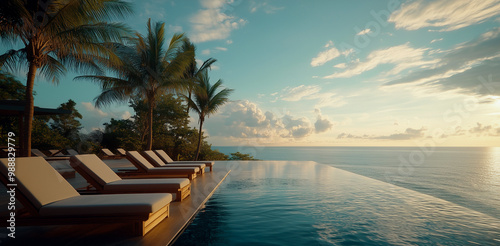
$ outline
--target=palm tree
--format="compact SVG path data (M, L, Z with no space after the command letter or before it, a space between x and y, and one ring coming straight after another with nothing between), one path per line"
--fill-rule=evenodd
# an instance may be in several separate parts
M188 102L190 106L199 116L199 120L200 126L199 130L198 143L195 160L198 160L200 150L201 146L202 136L202 129L205 118L217 112L218 109L229 100L228 97L232 92L232 89L225 88L217 92L221 88L222 84L222 80L219 79L215 84L211 85L209 81L210 79L208 76L208 72L206 70L198 74L198 84L194 91L194 102L192 99L185 97Z
M197 64L197 63L194 56L193 56L188 67L183 76L184 79L187 80L187 85L188 99L191 99L193 88L196 86L198 75L205 70L212 67L210 66L217 61L216 59L212 58L206 59L203 63L198 69ZM196 48L194 44L192 43L187 39L186 39L183 44L182 50L188 51L195 52ZM187 112L189 115L190 108L189 103L187 106Z
M98 75L92 75L80 76L75 79L89 79L101 84L102 93L95 98L95 105L97 108L116 102L125 102L134 97L139 97L146 101L149 108L147 120L148 128L148 137L146 149L151 151L153 140L153 110L156 105L156 101L158 97L164 94L175 90L179 91L183 89L182 77L189 63L190 59L194 56L193 52L181 50L184 39L184 34L175 34L172 38L166 50L164 49L165 39L165 24L161 22L157 22L152 27L151 20L148 20L147 27L148 34L145 37L137 33L135 38L130 40L131 46L115 44L115 52L122 62L118 67L111 64L110 68L116 72L118 76L113 77Z
M130 31L123 24L115 23L107 23L115 17L123 17L132 12L130 5L122 0L58 0L48 1L10 0L0 5L0 37L4 40L15 42L20 40L23 48L13 49L0 56L0 67L5 66L13 71L22 66L28 66L25 98L24 123L21 133L23 137L21 143L21 156L30 156L32 123L34 110L33 87L37 72L53 82L58 84L58 78L66 72L66 65L81 71L93 71L97 73L103 72L97 64L106 62L114 58L106 42L117 42Z

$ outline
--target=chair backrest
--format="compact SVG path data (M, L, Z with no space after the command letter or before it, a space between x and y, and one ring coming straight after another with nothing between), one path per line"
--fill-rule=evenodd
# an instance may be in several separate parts
M80 170L89 175L81 175L87 178L90 177L102 187L107 184L116 181L121 180L121 178L108 166L98 157L94 154L87 154L83 155L79 155L71 156L70 160L70 164L75 170L80 171ZM88 182L94 184L89 179Z
M57 150L53 149L51 150L49 150L50 156L54 156L57 152L58 155L62 155L61 150Z
M174 162L164 150L154 150L154 151L164 162L168 164L169 163Z
M150 169L154 168L154 166L145 159L139 152L135 151L127 151L127 158L133 165L137 167L139 171L146 172Z
M117 148L119 149L116 149L119 154L125 156L126 155L126 151L122 148Z
M31 149L31 153L36 156L39 157L45 157L43 158L47 157L44 153L37 149Z
M76 150L72 149L67 149L68 154L72 156L76 155L80 155L79 154Z
M143 153L147 160L154 166L159 167L166 166L166 165L160 158L160 157L151 150L146 150L148 151L143 151Z
M115 156L115 154L108 149L104 148L103 147L102 151L105 155L110 156Z
M28 201L38 210L44 205L69 198L79 196L79 193L42 157L19 157L15 159L15 182L19 190ZM0 159L0 172L4 177L8 177L9 167L12 168L9 164L8 158Z

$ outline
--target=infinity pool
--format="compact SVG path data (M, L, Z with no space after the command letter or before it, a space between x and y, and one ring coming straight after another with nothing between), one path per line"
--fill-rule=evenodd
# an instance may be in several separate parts
M426 245L500 245L500 220L476 211L427 195L325 165L312 162L298 162L282 161L260 162L234 162L228 163L232 171L223 184L177 241L175 245L240 245L245 244L268 245L405 245L409 244Z

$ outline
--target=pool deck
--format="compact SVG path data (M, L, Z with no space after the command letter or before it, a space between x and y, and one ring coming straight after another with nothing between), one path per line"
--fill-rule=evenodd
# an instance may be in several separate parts
M132 226L121 224L97 224L75 225L47 226L16 227L15 239L7 238L7 228L0 229L0 245L84 245L171 245L182 232L221 184L230 172L229 165L225 162L217 162L212 172L208 171L192 180L191 195L181 202L172 202L170 205L170 216L164 220L143 237L132 236ZM0 184L0 213L4 219L7 212L8 195L4 186ZM115 170L126 167L133 167L125 158L118 160L104 160L110 167ZM66 179L76 188L85 187L88 183L77 173L74 178ZM61 162L56 164L65 165Z

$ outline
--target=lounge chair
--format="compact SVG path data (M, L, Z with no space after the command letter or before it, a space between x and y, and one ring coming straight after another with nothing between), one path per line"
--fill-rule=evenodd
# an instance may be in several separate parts
M79 155L79 154L76 150L72 149L67 149L67 151L70 156Z
M31 152L34 156L41 157L48 161L63 160L69 160L69 157L67 156L48 156L46 155L41 151L37 149L31 149Z
M172 194L168 193L144 194L121 194L91 195L85 196L81 195L41 157L20 157L15 159L15 182L9 180L9 166L10 161L6 158L0 159L0 181L10 190L15 190L16 199L22 203L26 212L16 211L16 226L28 225L52 225L75 224L126 223L133 223L136 235L144 235L169 215L169 206L172 199ZM6 224L6 219L2 218L2 223ZM18 186L11 186L14 183Z
M122 148L117 148L116 151L119 155L124 156L126 156L126 151Z
M113 153L113 152L106 148L104 148L101 150L103 154L101 157L103 159L119 159L124 158L124 156L118 155Z
M203 163L193 163L173 164L165 164L158 156L155 152L151 151L152 150L142 151L143 156L154 166L157 167L196 167L200 168L200 170L199 174L203 174L205 170L206 165Z
M70 158L70 165L81 175L100 193L109 193L113 194L120 193L176 193L176 201L181 201L190 195L191 182L186 178L158 179L122 179L98 157L93 154L88 154L86 155L75 155Z
M202 163L209 167L211 172L212 170L213 172L213 165L216 163L212 161L173 161L165 151L161 150L154 150L154 151L162 160L162 161L168 165L171 164L185 164Z
M72 149L66 149L67 155L63 154L63 150L49 150L49 151L51 154L50 158L51 157L70 157L75 155L79 155L79 154L76 150Z
M49 155L50 157L55 156L64 156L63 152L62 154L63 149L58 150L56 149L52 149L54 150L49 150L50 155Z
M127 151L127 159L137 168L137 172L118 172L117 174L122 177L133 178L148 178L179 177L187 177L191 180L196 178L196 174L200 171L198 167L155 167L144 158L139 152L135 151Z

